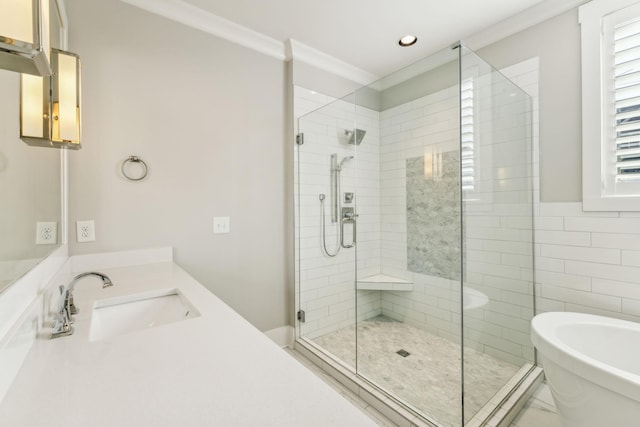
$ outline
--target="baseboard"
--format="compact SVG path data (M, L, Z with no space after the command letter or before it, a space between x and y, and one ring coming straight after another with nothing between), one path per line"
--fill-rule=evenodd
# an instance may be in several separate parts
M285 326L269 330L264 332L265 335L281 347L293 346L294 332L294 327L286 325L288 326Z

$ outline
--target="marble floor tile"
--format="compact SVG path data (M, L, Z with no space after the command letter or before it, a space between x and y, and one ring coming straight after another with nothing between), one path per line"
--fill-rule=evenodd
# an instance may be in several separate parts
M510 427L562 427L559 417L548 386L545 382L536 391L529 400L525 406L514 420Z
M358 323L356 346L354 327L345 328L314 339L315 343L341 360L357 366L359 374L423 413L445 426L461 426L461 345L408 324L394 321L383 315ZM487 354L465 347L464 377L465 381L465 411L467 421L486 404L518 371L519 367Z
M562 427L548 386L544 382L537 389L527 403L514 420L509 427ZM397 426L380 412L370 405L357 395L341 384L320 368L301 354L294 350L289 348L285 348L286 351L304 365L311 371L335 389L355 406L366 414L380 426L385 427L394 427Z

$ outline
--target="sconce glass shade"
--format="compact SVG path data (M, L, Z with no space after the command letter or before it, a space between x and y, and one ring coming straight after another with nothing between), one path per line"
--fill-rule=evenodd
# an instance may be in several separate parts
M80 59L76 54L55 49L51 49L51 65L54 73L49 77L40 77L23 74L21 78L21 139L28 145L77 149L81 148L80 141L81 137L80 94L81 80Z
M49 0L0 0L0 60L0 68L40 76L47 76L51 74L50 60L49 56L50 48L50 41Z
M426 180L439 181L442 179L443 173L443 164L442 153L439 149L435 151L432 147L428 147L425 151L424 156L424 177Z

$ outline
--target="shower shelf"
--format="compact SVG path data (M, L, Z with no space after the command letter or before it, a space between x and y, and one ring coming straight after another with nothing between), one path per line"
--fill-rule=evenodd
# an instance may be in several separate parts
M413 282L399 278L380 273L362 278L357 281L357 290L381 290L404 291L413 291Z

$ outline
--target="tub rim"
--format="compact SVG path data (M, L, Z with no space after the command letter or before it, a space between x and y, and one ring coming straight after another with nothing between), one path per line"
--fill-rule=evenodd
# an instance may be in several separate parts
M597 315L572 312L548 312L536 315L531 322L531 340L540 354L562 368L588 381L605 388L615 393L621 394L640 402L640 376L600 361L581 352L563 342L557 335L557 327L573 324L594 324L605 325L634 330L640 335L640 323Z

